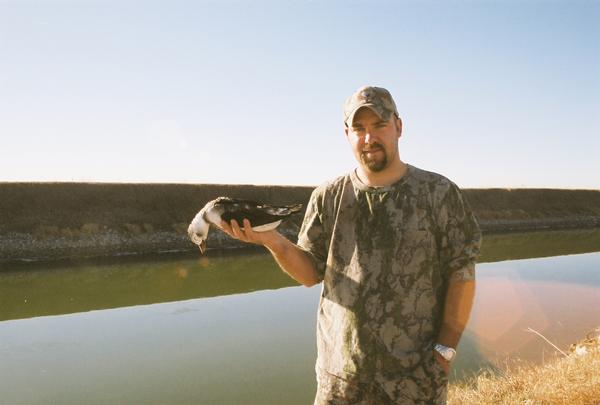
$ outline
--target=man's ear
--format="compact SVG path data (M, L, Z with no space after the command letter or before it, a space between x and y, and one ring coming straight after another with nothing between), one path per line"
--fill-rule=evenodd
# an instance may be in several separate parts
M346 125L344 128L344 130L346 137L348 137L349 129Z
M396 119L396 123L398 130L398 138L400 138L402 133L402 121L398 116Z

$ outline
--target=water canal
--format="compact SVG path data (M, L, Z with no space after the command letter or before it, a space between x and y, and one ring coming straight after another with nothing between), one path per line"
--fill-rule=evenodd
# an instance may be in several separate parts
M235 254L127 260L99 263L84 262L67 265L15 265L0 271L0 402L13 404L58 403L63 404L102 403L296 404L310 404L316 387L313 370L316 353L315 333L316 311L321 287L301 288L279 270L269 256L261 252L240 252ZM474 310L459 349L460 354L452 370L452 380L460 379L484 367L503 367L508 358L539 362L556 355L554 349L526 328L534 328L563 349L600 323L600 229L492 235L486 235L481 263L477 267L478 285Z

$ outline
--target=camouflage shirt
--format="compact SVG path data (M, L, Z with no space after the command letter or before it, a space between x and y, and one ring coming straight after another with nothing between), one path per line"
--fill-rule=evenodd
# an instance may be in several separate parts
M475 262L478 256L481 236L477 222L457 186L445 177L408 165L407 173L398 181L387 187L369 187L361 182L354 171L318 187L312 193L298 239L298 246L309 253L323 282L318 314L317 331L318 358L316 367L318 375L324 372L344 379L365 382L379 381L391 398L407 395L415 400L438 397L436 390L441 384L445 390L446 376L433 357L432 347L441 326L444 301L449 280L474 280Z

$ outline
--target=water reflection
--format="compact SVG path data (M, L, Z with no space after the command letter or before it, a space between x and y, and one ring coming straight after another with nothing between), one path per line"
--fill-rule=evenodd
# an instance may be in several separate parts
M454 367L455 379L478 371L482 367L503 368L514 360L540 362L558 355L556 350L534 333L529 332L528 327L538 331L564 351L569 345L583 338L587 332L600 325L600 268L600 253L587 254L487 263L478 266L478 281L474 307L465 335L459 346L459 355Z
M95 310L219 296L295 286L295 282L280 270L269 255L261 252L247 254L212 254L202 257L195 255L176 260L157 259L141 261L122 261L112 264L97 264L85 263L74 266L50 268L46 265L6 266L0 274L0 320L19 319L41 316L74 313ZM485 235L481 263L591 252L600 251L600 229L557 231ZM556 281L573 280L561 270L546 269L538 274L546 280L553 273Z
M62 314L137 305L141 305L250 292L255 290L272 289L295 285L291 279L278 269L269 256L263 253L208 257L170 261L145 261L123 262L107 265L86 264L61 268L30 268L0 273L0 320L25 318L38 316Z
M178 260L122 261L112 264L46 268L42 266L5 269L0 278L0 403L118 403L305 404L311 402L316 386L313 369L316 355L315 324L320 287L301 288L277 268L270 256L261 253L186 258ZM563 349L600 323L600 253L572 254L600 251L600 230L487 235L481 263L478 267L478 284L473 314L460 345L451 380L473 373L484 367L496 368L508 357L539 361L554 355L554 350L537 336L525 330L529 327L538 330Z

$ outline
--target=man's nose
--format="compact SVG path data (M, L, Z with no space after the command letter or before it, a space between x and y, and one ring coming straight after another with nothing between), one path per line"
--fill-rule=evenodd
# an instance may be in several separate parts
M367 131L365 135L365 140L364 140L367 144L372 142L374 138L370 131Z

